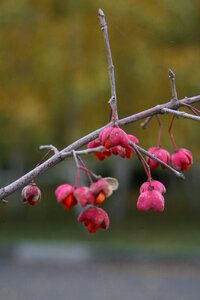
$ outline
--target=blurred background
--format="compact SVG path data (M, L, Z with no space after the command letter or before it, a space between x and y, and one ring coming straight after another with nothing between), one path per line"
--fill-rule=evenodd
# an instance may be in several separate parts
M105 46L97 14L99 6L104 10L109 28L109 35L115 69L119 114L121 118L169 100L171 96L168 67L175 71L178 97L199 95L200 61L200 2L196 0L154 0L150 1L128 0L119 1L107 0L0 0L0 178L1 186L6 185L22 175L36 165L43 155L39 149L40 144L54 144L60 150L82 136L107 123L109 115L108 101L110 94ZM90 235L76 220L79 212L76 208L67 213L55 202L54 191L59 184L66 182L74 184L75 172L75 163L69 159L37 178L36 182L42 191L42 201L37 207L28 207L21 204L19 191L10 196L7 205L0 205L0 240L2 257L15 252L8 250L25 243L23 250L17 252L20 258L31 252L33 257L38 253L48 252L46 245L65 245L70 253L84 246L96 253L95 258L122 259L138 262L138 255L150 259L158 257L167 258L174 257L176 262L178 258L197 259L200 254L200 213L199 190L200 166L199 146L200 140L198 122L183 119L175 119L173 132L178 146L191 150L194 156L194 164L186 174L186 181L179 180L165 170L158 170L153 173L154 178L161 180L167 187L166 200L166 208L163 214L150 213L143 214L136 211L136 204L139 186L146 180L144 170L135 158L129 161L114 157L100 163L92 156L83 159L88 167L98 174L117 177L120 183L119 189L104 205L112 221L108 231ZM147 148L156 145L158 129L156 120L152 120L147 129L142 130L139 122L126 126L124 130L137 136L142 147ZM168 134L168 129L171 119L170 115L162 117L163 133L161 141L162 146L172 152L172 146ZM174 295L174 299L196 299L198 284L193 289L194 293L193 298L184 298L185 293L179 298ZM68 259L59 252L46 257ZM87 184L87 179L83 173L81 180L83 184ZM67 299L78 299L77 295ZM153 294L152 299L160 299ZM118 299L116 295L112 295L113 299ZM34 247L28 247L27 242Z

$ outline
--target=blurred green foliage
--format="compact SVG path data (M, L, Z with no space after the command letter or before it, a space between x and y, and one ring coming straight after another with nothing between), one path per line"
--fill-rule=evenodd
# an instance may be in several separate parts
M110 94L107 70L107 64L104 43L97 16L97 11L100 6L105 12L108 24L116 75L119 112L121 117L131 114L165 101L169 99L171 95L167 72L169 66L176 72L178 95L181 97L199 94L200 62L199 50L200 36L200 3L194 0L170 1L163 0L155 1L124 0L117 3L113 1L87 1L79 0L75 1L51 0L2 0L0 4L0 110L0 160L3 164L10 159L11 149L17 148L21 150L26 163L32 164L37 157L37 149L39 144L50 143L62 147L108 121L108 108L107 104ZM186 147L190 146L197 151L197 123L180 119L176 124L174 129L178 145ZM142 132L137 124L129 126L130 130L140 136L141 142L146 148L154 143L156 133L152 125L148 131ZM170 146L169 140L166 133L163 138L163 145ZM169 117L165 117L164 122L168 127Z
M179 98L199 94L200 66L200 2L196 0L151 0L121 0L117 1L107 0L1 0L0 5L0 169L17 168L23 174L24 169L32 168L40 158L41 154L38 149L40 144L53 144L60 149L87 133L103 125L108 121L109 109L107 104L110 94L105 46L97 15L99 6L104 10L109 28L109 34L115 68L119 113L121 118L169 100L171 96L170 85L167 71L170 66L175 73ZM195 157L195 164L199 167L199 128L197 122L181 119L177 119L174 125L174 135L179 146L191 149ZM143 131L138 123L127 126L127 130L138 136L141 146L148 147L155 145L157 138L157 120L152 120L149 128ZM162 116L163 129L162 145L172 151L167 131L170 121L170 116ZM41 219L44 211L51 212L50 205L39 209ZM174 189L180 190L179 182ZM5 208L1 208L3 214ZM49 212L47 219L51 216Z

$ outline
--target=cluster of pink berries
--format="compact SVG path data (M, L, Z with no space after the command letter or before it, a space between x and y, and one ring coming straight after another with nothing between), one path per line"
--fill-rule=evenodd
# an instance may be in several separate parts
M68 210L73 206L79 203L81 207L89 206L83 211L82 211L78 217L78 221L84 223L87 228L89 233L94 233L100 228L107 229L109 225L109 217L107 213L103 209L98 207L104 200L112 194L112 192L118 188L118 184L111 184L109 180L101 179L91 184L90 187L83 187L75 188L69 184L65 184L61 185L56 189L55 194L58 202L64 205L64 209ZM138 145L138 139L134 136L126 133L122 129L117 126L109 126L102 130L99 135L98 138L88 143L87 147L90 149L102 146L104 147L103 151L99 152L94 152L94 154L99 160L103 160L107 157L114 155L118 155L123 158L131 158L134 151L134 148L129 145L130 141Z
M162 161L167 164L171 164L173 168L174 168L179 171L181 171L188 170L193 162L193 160L191 152L188 150L183 148L175 149L171 156L170 153L166 150L164 148L158 147L152 147L148 149L148 152L152 154L156 157L160 159ZM147 162L153 170L159 166L159 163L153 159L148 157L146 159Z
M140 143L139 142L138 139L134 136L130 134L125 134L127 133L117 126L108 126L100 132L98 138L88 143L87 147L90 148L94 148L100 146L104 146L105 150L101 152L96 152L94 153L96 157L100 160L104 160L107 157L111 156L112 154L121 156L123 158L131 158L134 150L133 147L131 147L129 143L132 142L136 144Z
M137 209L141 211L156 210L154 211L163 212L164 208L165 201L163 195L166 191L165 187L160 181L152 180L150 174L147 174L149 178L147 182L143 183L140 189L140 195L137 201ZM192 155L190 151L184 148L176 149L172 155L166 150L160 147L152 147L148 149L148 152L152 154L157 158L158 158L163 162L167 164L171 164L176 170L181 171L188 170L193 161ZM150 157L146 157L146 161L152 169L156 168L161 164ZM164 167L161 165L162 169Z
M84 223L88 230L88 232L92 233L96 232L100 228L107 229L109 225L109 218L107 214L103 209L98 207L100 205L105 201L105 199L112 195L113 191L117 189L117 185L114 185L109 182L110 178L106 179L102 178L97 181L92 183L89 187L85 186L80 187L76 188L69 184L63 184L58 187L55 191L55 195L57 199L58 203L62 204L65 210L69 210L73 206L79 203L81 207L86 207L86 209L82 211L78 217L78 221Z
M118 187L118 182L116 179L108 177L99 179L95 182L92 182L90 186L83 186L79 187L68 184L62 184L55 189L55 194L58 203L62 204L65 210L70 210L70 208L78 204L85 209L78 215L78 221L83 223L87 228L89 233L95 233L99 228L106 229L109 227L109 217L105 210L99 207ZM87 147L90 149L103 146L103 150L98 152L94 152L94 154L100 161L112 155L118 155L123 158L131 158L134 151L135 152L133 144L138 144L139 142L135 136L128 134L116 125L114 126L108 126L101 131L98 138L88 143ZM148 180L141 185L137 202L137 209L144 212L150 210L161 212L164 210L165 201L163 195L166 191L165 187L161 182L152 179L150 169L146 168L145 164L150 166L151 170L157 168L160 164L155 160L147 156L146 158L146 162L141 160L147 174ZM188 170L193 161L192 155L189 150L182 148L176 148L172 155L165 149L159 146L149 148L148 152L166 164L171 164L173 168L179 171ZM41 198L41 192L34 182L33 182L23 188L21 195L23 202L34 206ZM85 168L86 174L89 170Z

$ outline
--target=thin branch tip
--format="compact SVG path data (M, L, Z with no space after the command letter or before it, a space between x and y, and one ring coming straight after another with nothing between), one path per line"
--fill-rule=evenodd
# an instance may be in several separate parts
M171 114L177 117L187 118L188 119L200 121L200 116L197 114L198 115L194 114L189 114L183 111L179 111L172 109L166 108L162 108L161 111L161 113L166 114ZM195 112L194 110L193 113Z
M104 17L105 15L102 9L100 7L98 11L98 16L100 17Z
M146 118L140 125L142 129L148 128L147 127L151 120L153 116L150 116Z
M4 199L3 199L0 201L4 204L8 204L8 200Z
M170 81L172 93L172 97L171 101L174 102L176 102L178 100L175 81L175 76L174 72L170 69L168 69L168 74Z
M111 94L111 98L109 101L112 111L112 121L113 121L115 125L118 121L117 103L116 96L115 78L114 69L114 65L113 65L111 49L109 41L107 26L104 13L101 8L100 10L99 8L99 15L101 30L102 28L105 43L107 59L108 63L108 71L110 84Z
M114 96L113 95L109 100L108 102L112 107L113 103L114 105L116 100Z
M185 180L185 175L183 173L179 172L178 172L174 175L178 178L181 178L179 179Z
M46 149L50 151L54 152L54 154L58 154L59 152L59 151L55 146L51 145L40 145L39 149L42 150L46 150Z
M172 69L169 68L168 70L168 74L171 79L174 79L175 78L175 74L172 70Z

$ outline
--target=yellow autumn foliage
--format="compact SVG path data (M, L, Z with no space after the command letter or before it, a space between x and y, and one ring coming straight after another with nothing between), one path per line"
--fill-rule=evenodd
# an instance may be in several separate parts
M70 0L2 0L0 4L0 143L1 159L8 159L10 149L17 146L26 149L25 143L29 143L32 150L31 155L34 161L34 152L40 144L51 143L61 147L104 124L108 121L109 108L107 104L110 94L105 46L97 15L99 6L104 10L109 27L109 34L115 68L119 113L121 118L169 100L171 96L170 85L167 72L169 66L176 73L177 91L180 98L200 94L200 40L199 35L200 5L198 1L193 0L189 1L155 0L151 1L127 0L114 1ZM174 133L178 145L193 149L196 154L199 148L199 131L197 121L179 120L175 122ZM140 137L141 146L150 147L155 143L157 134L156 121L153 121L147 130L141 131L139 123L127 126L128 131ZM167 130L170 120L169 115L163 118L164 135L162 144L170 149L171 145L168 137ZM24 152L25 157L31 153Z

